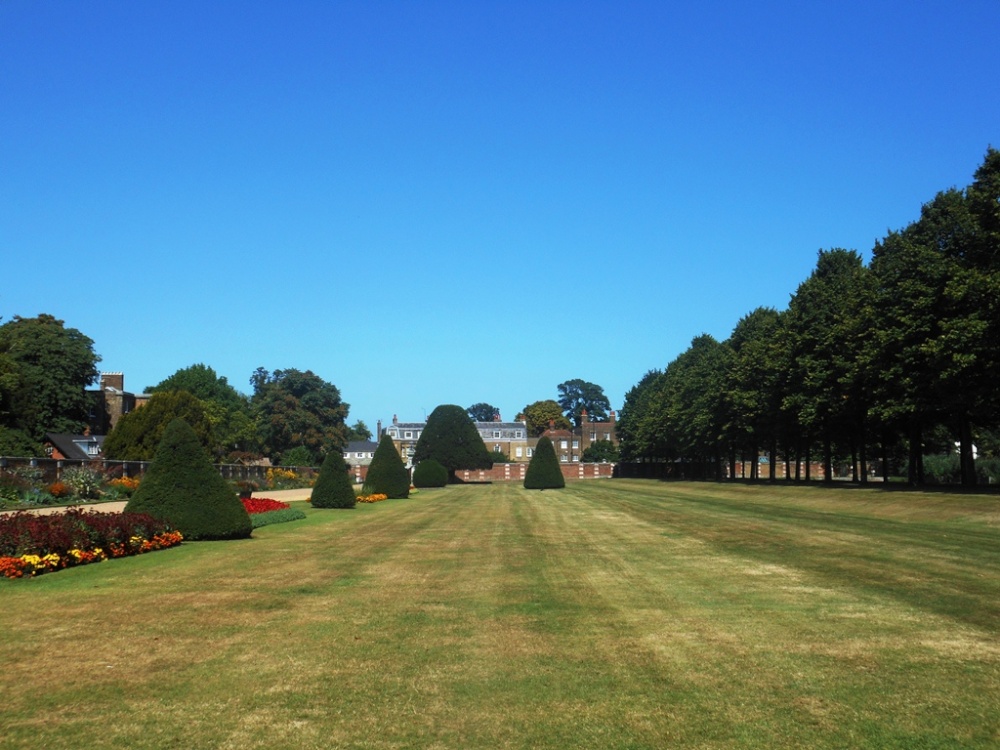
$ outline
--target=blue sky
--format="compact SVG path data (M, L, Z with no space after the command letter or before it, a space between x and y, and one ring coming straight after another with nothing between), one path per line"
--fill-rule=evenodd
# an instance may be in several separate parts
M577 377L603 386L615 409L647 370L664 367L703 332L724 340L741 317L760 305L783 309L823 248L855 248L868 258L875 240L913 220L938 190L968 185L989 144L1000 148L1000 2L822 2L249 2L3 0L0 4L0 316L53 314L92 338L105 371L125 371L127 388L138 391L195 362L207 364L245 393L254 368L311 370L339 387L355 421L420 420L440 403L492 402L508 420L530 401L557 397L557 384Z

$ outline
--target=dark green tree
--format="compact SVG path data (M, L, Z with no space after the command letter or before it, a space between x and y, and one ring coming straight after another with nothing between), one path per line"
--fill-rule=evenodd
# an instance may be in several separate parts
M585 449L581 456L581 461L589 463L616 463L619 459L619 450L611 440L597 440Z
M290 467L314 467L317 463L316 458L312 452L304 446L297 446L281 454L280 465Z
M212 464L196 433L183 419L177 418L168 425L153 460L140 485L125 507L125 512L146 513L169 523L184 534L187 540L248 538L251 534L252 525L248 514L233 488L226 482Z
M418 464L422 461L433 458L448 469L450 481L454 482L457 470L488 469L492 467L492 461L481 436L464 408L454 405L440 405L432 411L415 447L413 461Z
M571 420L574 426L580 427L581 421L581 413L586 410L591 421L607 421L610 408L610 403L601 386L579 379L573 379L562 383L557 386L559 393L558 403L567 419Z
M349 474L348 467L340 452L332 451L325 457L311 495L311 503L314 508L337 508L341 509L354 508L356 504L356 495Z
M562 408L556 401L550 399L535 402L526 406L522 411L525 420L529 435L534 436L539 436L551 426L557 429L572 429L572 423L564 416Z
M499 413L499 408L484 402L479 402L471 406L466 410L470 418L476 422L492 422Z
M146 392L152 394L174 391L187 391L201 401L212 427L216 443L216 451L219 455L234 454L255 454L259 452L260 446L255 424L251 415L249 398L235 389L224 376L218 376L212 367L200 363L179 370L156 385L147 387Z
M548 437L543 436L539 439L526 472L523 486L527 489L540 489L538 490L561 488L565 487L565 479L561 470L560 464L551 441Z
M379 443L368 469L362 488L362 493L366 495L375 494L384 494L391 498L408 498L410 483L409 472L402 460L390 436L384 434Z
M448 470L438 462L433 459L427 459L422 461L414 468L413 475L413 483L416 488L423 488L444 487L448 482L449 477Z
M0 426L20 430L32 441L41 441L47 432L66 433L80 433L86 427L92 401L85 389L97 379L100 357L94 353L93 341L76 329L65 327L64 322L44 313L35 318L22 318L18 316L0 326Z
M152 395L145 405L122 416L106 438L103 447L104 454L108 459L134 461L145 461L153 458L168 426L177 418L181 418L195 434L207 455L216 458L219 451L204 403L186 391L163 391Z
M662 392L665 386L665 379L663 370L654 369L647 372L639 382L627 392L615 429L619 439L619 449L622 460L632 462L663 459L667 457L667 450L660 436L660 424L655 418L655 410L662 397Z
M272 373L259 367L251 380L254 391L251 404L264 452L268 455L278 456L296 446L303 445L316 455L332 451L342 451L347 442L347 430L345 423L350 406L342 401L339 390L310 371L303 372L295 369L277 370Z
M347 429L347 441L367 441L372 439L372 433L363 420L359 420Z

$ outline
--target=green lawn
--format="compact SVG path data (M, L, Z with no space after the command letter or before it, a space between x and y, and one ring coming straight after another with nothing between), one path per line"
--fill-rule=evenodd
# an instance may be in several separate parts
M309 509L307 520L257 529L251 541L185 543L176 549L73 569L29 580L0 582L0 748L676 748L997 748L1000 744L1000 497L837 488L606 480L572 483L564 490L531 493L506 485L453 487L344 511Z

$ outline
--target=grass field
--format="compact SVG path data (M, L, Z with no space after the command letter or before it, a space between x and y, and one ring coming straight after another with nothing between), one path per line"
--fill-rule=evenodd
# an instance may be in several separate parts
M614 480L573 483L563 490L528 493L517 486L457 486L347 511L307 510L307 520L257 529L250 541L184 544L180 548L0 584L0 743L3 748L777 748L1000 748L1000 497L860 489Z

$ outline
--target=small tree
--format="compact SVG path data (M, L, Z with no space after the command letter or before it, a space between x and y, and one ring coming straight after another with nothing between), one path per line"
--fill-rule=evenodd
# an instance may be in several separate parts
M590 445L582 454L581 459L583 462L594 463L609 462L613 463L619 461L619 452L617 447L609 440L597 440Z
M561 488L565 487L565 481L553 446L549 438L543 436L539 440L526 472L523 486L527 489L540 489Z
M387 435L383 435L372 459L362 489L363 494L384 494L391 498L407 498L409 493L409 473L394 445L392 439Z
M234 539L251 537L252 525L248 514L233 488L226 482L212 464L208 455L195 432L183 419L177 418L168 425L152 462L141 483L125 507L125 512L145 513L168 522L184 534L186 539Z
M430 415L415 448L413 460L418 463L432 457L448 470L450 481L454 481L456 470L488 469L492 467L492 461L481 436L465 409L456 405L439 405Z
M356 504L356 496L348 472L348 467L339 451L329 451L322 465L316 482L311 495L311 503L314 508L354 508Z
M446 468L436 460L432 459L426 459L418 464L415 468L413 474L413 483L415 487L420 488L443 487L448 483L449 474Z

